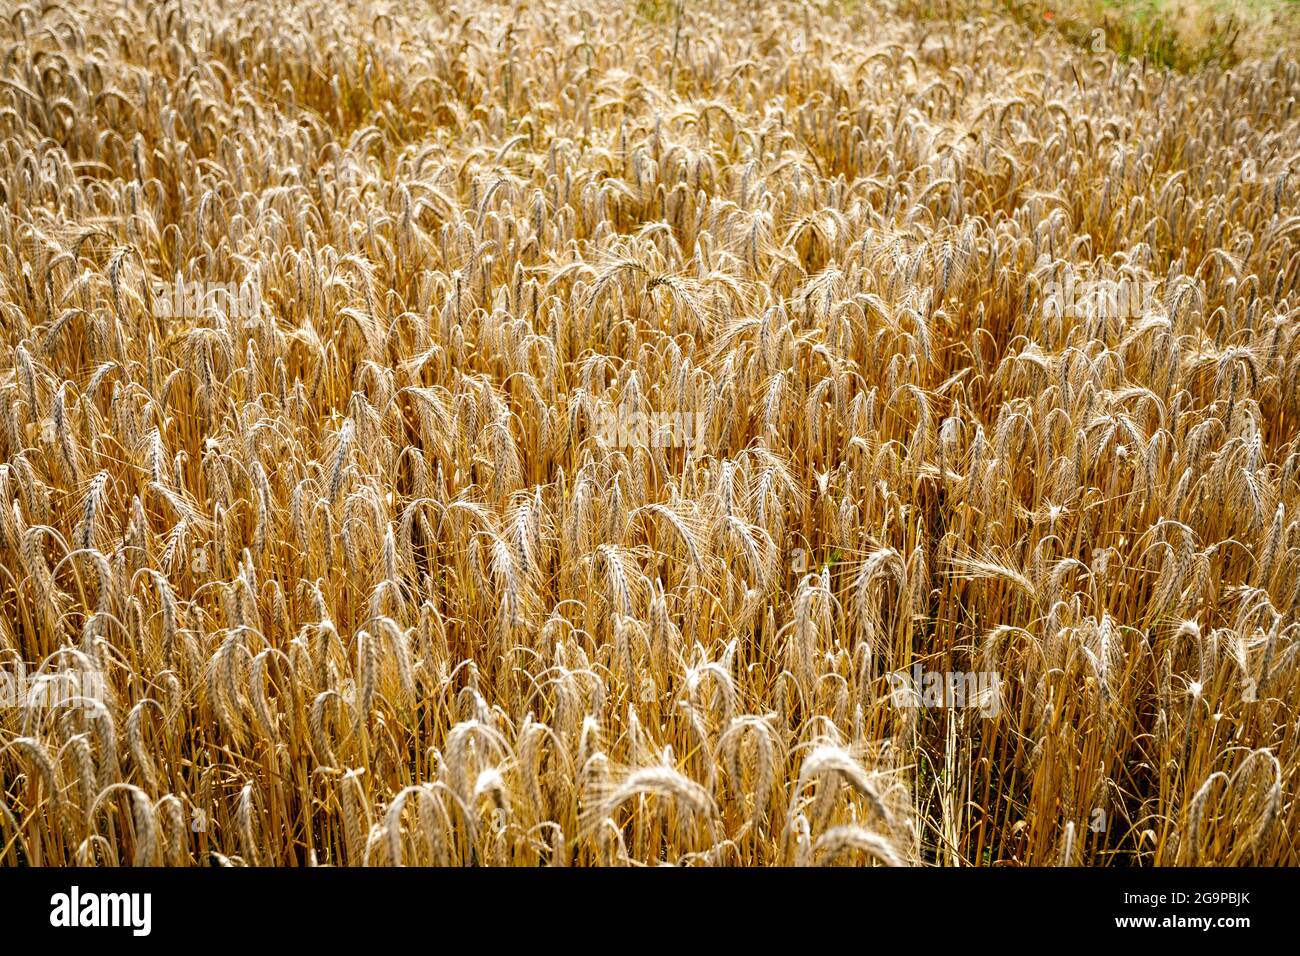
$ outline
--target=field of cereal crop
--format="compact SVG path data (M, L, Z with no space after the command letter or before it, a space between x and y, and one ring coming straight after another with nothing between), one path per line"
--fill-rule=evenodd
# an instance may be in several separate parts
M1093 35L1008 5L700 0L383 3L69 0L15 4L0 26L0 865L800 865L1123 866L1300 864L1300 392L1300 66L1288 48L1147 56L1114 31Z

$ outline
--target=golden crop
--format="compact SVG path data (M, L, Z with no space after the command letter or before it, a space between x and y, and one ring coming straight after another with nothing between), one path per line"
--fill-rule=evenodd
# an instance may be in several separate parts
M464 0L447 8L416 2L30 0L0 20L0 676L0 860L7 864L1263 864L1300 863L1300 442L1300 65L1281 56L1184 75L1034 33L1010 19L923 20L884 4Z

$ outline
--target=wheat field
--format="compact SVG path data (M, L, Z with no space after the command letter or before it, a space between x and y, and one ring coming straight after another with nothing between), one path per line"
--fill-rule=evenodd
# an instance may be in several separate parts
M415 2L29 0L0 20L0 864L11 865L1300 865L1300 393L1300 65L1284 53L1177 73L989 11L947 15L918 4L582 0Z

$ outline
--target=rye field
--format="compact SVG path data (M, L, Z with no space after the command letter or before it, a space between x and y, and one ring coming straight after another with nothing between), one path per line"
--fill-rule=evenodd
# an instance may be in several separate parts
M1300 864L1300 65L1284 4L1247 9L1272 32L1207 12L1190 27L1078 4L739 0L460 0L456 2L25 0L0 16L0 866L1151 866Z

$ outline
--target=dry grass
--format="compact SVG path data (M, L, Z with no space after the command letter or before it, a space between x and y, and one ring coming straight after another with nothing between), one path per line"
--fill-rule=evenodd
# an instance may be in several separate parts
M80 666L105 678L89 706L0 708L0 860L7 864L1148 864L1298 864L1300 538L1300 190L1300 65L1280 58L1172 75L992 16L943 27L871 5L733 4L527 3L376 3L369 18L337 2L75 2L16 6L0 36L0 660L33 672ZM998 671L1000 708L901 707L896 671ZM1128 314L1061 314L1047 289L1070 275L1158 283L1159 294ZM157 307L176 278L224 289L198 310Z

